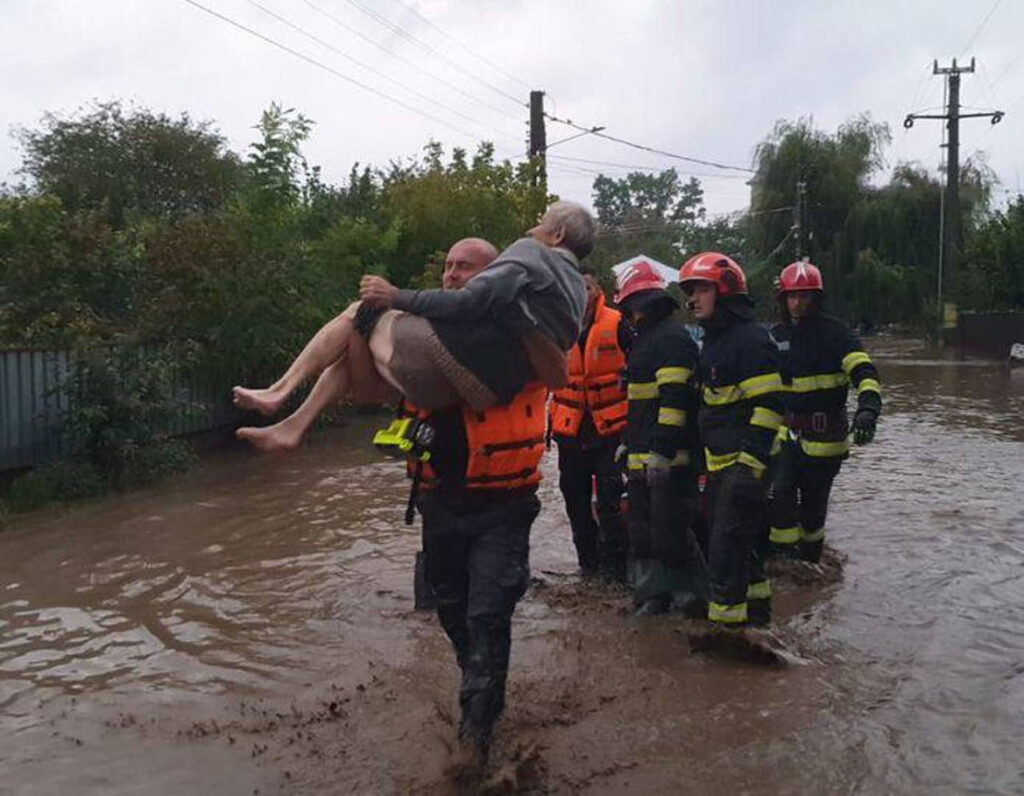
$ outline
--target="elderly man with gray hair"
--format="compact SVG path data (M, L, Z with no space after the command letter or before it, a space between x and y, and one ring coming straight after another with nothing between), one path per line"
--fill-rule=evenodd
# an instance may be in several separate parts
M529 381L540 380L552 388L563 387L567 379L567 352L577 341L586 305L586 289L578 261L591 251L597 225L588 211L576 202L554 202L538 224L505 250L492 263L458 290L402 290L378 276L364 276L361 285L362 301L354 303L331 324L332 360L351 364L343 380L342 395L380 394L380 386L365 382L375 379L398 390L407 400L426 411L463 403L479 412L494 405L505 404ZM246 394L253 392L236 389L236 403L244 407ZM359 365L366 358L358 353L368 347L372 368Z

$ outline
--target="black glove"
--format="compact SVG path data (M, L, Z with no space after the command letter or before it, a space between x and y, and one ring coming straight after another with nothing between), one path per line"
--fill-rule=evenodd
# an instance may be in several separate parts
M870 409L861 409L856 412L853 421L853 440L856 445L863 445L869 443L874 439L876 429L877 413Z

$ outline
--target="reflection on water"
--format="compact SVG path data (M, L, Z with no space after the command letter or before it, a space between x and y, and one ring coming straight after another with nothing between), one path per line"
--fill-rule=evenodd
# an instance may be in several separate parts
M157 489L104 500L63 513L35 516L0 534L0 750L44 720L48 701L71 694L132 701L268 693L339 671L371 649L395 664L411 663L426 650L447 654L434 628L408 620L412 555L419 545L418 530L402 525L407 486L400 464L380 460L366 442L373 421L357 417L348 428L322 433L296 454L274 460L235 450L210 457L196 472ZM848 709L808 727L801 744L825 767L837 749L854 749L862 766L857 784L866 788L1015 790L1024 786L1018 743L1024 734L1024 424L1024 373L993 363L945 359L893 340L875 345L885 389L885 411L875 446L856 450L841 474L830 519L830 539L849 556L846 583L815 617L844 662L829 685ZM534 534L533 568L570 570L572 559L549 456L544 510ZM548 616L541 605L526 602L519 615L527 630L516 665L529 665L531 650L541 650L528 629ZM779 702L781 681L753 673L752 709ZM724 688L708 698L735 700L735 691Z

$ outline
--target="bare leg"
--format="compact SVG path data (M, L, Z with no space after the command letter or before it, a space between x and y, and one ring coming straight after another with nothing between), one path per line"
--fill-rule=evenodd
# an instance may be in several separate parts
M282 421L267 427L243 427L236 430L236 437L249 442L258 449L264 451L286 451L294 449L298 445L305 433L320 413L347 395L350 382L348 358L341 358L330 365L322 372L310 393L298 409Z
M279 380L266 389L250 389L239 386L233 388L233 403L240 408L255 410L267 416L276 413L294 390L309 378L324 371L328 366L345 355L349 340L353 335L352 319L358 306L357 302L351 305L341 314L323 326L313 337Z
M347 354L328 366L321 374L307 398L295 412L277 424L262 428L244 427L236 430L236 436L253 444L257 449L265 451L285 451L294 449L320 413L341 399L350 398L359 403L384 403L398 399L398 393L377 371L369 348L361 336L353 334L350 339Z

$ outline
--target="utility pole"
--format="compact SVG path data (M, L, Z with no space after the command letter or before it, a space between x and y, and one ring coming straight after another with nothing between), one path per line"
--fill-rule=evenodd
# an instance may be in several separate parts
M544 91L531 91L530 96L529 145L529 155L531 159L536 158L540 159L539 172L537 178L546 188L546 153L547 149L544 108L543 103Z
M990 118L992 125L1002 120L1004 113L1000 111L961 114L960 109L960 74L975 72L975 58L971 57L970 66L959 65L954 57L950 66L940 68L936 59L933 63L933 75L945 75L947 82L948 103L945 114L908 114L904 121L904 128L911 129L915 119L935 119L947 121L947 144L946 182L942 205L940 262L938 273L940 328L939 341L941 346L943 334L942 330L955 328L957 324L957 314L954 277L958 262L962 232L959 198L960 165L959 160L959 126L961 118ZM955 300L944 301L944 295Z

